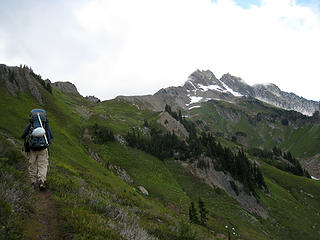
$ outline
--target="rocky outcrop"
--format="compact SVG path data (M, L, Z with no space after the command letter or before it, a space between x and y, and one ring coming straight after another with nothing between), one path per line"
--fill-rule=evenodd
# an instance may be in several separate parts
M142 194L148 196L149 194L149 192L142 186L138 186L137 188L139 189Z
M232 76L232 75L228 73L223 75L220 80L232 89L233 91L238 92L244 96L254 96L254 91L251 86L246 83L245 82L245 81L238 77Z
M217 187L222 189L231 197L237 200L241 206L245 209L250 212L258 215L265 219L269 217L268 212L260 205L255 197L251 194L246 193L242 184L231 177L231 175L227 174L222 171L217 171L215 170L211 159L207 157L202 157L192 163L180 162L181 165L190 171L193 175L202 179L210 186L213 188ZM197 165L199 160L201 161L205 161L207 168L203 169L198 168ZM237 189L236 193L234 189L231 184L235 184Z
M60 91L66 94L77 96L81 96L77 89L75 85L69 82L55 82L51 85Z
M30 92L31 94L41 106L44 104L44 99L42 95L38 89L48 90L45 88L46 84L44 80L42 80L41 76L34 73L32 69L26 66L16 67L12 67L0 64L0 82L4 84L11 95L15 97L21 92L26 93Z
M128 173L123 169L119 166L109 164L109 170L113 171L119 178L128 183L132 183L134 182Z
M44 104L42 96L37 87L30 81L29 82L29 89L31 93L39 103L41 105L43 105Z
M180 122L175 119L167 112L163 112L160 114L160 118L156 121L166 128L168 132L175 133L179 138L180 136L183 140L184 139L189 136L189 134L185 128Z
M93 103L98 103L102 101L98 98L94 96L87 96L84 98Z
M293 110L301 113L305 115L312 116L315 111L319 110L319 102L304 99L304 98L300 97L293 93L289 93L281 91L277 86L273 84L263 85L259 84L259 85L253 85L254 93L253 97L274 106L287 110Z

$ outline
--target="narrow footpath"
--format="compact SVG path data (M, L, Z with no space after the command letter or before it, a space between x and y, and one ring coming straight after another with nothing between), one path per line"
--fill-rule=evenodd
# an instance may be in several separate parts
M56 204L52 198L52 194L49 190L41 192L39 190L35 190L36 199L35 206L35 212L26 220L24 230L25 240L59 240L63 239L62 232L61 234L62 223L59 217L58 212L58 208Z

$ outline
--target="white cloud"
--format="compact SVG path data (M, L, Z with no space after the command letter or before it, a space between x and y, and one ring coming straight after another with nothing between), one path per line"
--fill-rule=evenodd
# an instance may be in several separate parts
M10 28L2 31L5 41L0 40L0 61L10 64L29 64L42 75L50 77L53 81L66 80L74 82L83 95L94 94L103 99L110 98L120 95L151 94L163 87L182 84L195 69L210 69L218 76L228 72L241 77L249 83L272 82L284 90L291 91L310 99L320 100L318 94L320 73L317 64L320 53L320 20L314 9L297 5L293 0L263 0L261 6L252 6L248 9L241 8L231 0L218 0L214 2L207 0L164 0L160 1L142 0L91 0L72 4L68 1L62 1L56 4L56 10L65 7L63 12L55 15L45 11L31 11L35 9L31 6L27 20L33 26L26 29L20 24L15 25L18 30L10 34ZM17 17L20 22L26 16L22 12ZM19 35L19 41L8 41ZM47 10L49 4L41 7ZM23 41L21 36L27 36Z

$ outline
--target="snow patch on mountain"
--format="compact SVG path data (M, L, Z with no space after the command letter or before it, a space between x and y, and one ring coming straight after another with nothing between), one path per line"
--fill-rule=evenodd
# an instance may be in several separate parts
M198 87L204 91L213 90L222 92L224 91L226 90L224 90L219 86L215 84L216 85L211 85L207 86L199 84Z
M242 97L243 95L238 92L235 91L229 87L224 83L221 81L221 82L226 90L226 92L229 92L236 97Z
M223 93L231 93L233 96L238 97L242 97L243 95L238 92L235 91L228 86L223 82L219 80L220 84L221 82L222 87L216 84L210 85L196 84L189 80L189 81L195 89L196 90L200 90L201 92L206 91L212 90L217 91Z
M189 95L190 101L189 105L200 102L203 98L204 97L190 96Z
M192 79L189 79L188 82L195 88L193 89L197 89L197 88L192 81Z
M196 106L189 107L188 111L189 110L196 108L200 108L201 106L200 105L196 105Z

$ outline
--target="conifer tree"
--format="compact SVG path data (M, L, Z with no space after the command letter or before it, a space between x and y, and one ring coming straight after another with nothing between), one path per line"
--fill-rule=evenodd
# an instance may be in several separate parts
M170 115L172 111L171 112L171 107L170 106L166 104L165 107L165 111L169 113Z
M208 210L205 208L204 203L200 197L198 203L200 214L200 224L204 226L205 225L207 220L208 220L207 218Z
M263 185L264 188L268 188L267 187L264 180L263 176L258 166L256 169L256 177L255 175L256 179L256 182L261 189Z
M181 109L180 111L179 109L178 117L179 121L182 121L183 120L182 115Z
M199 222L198 214L196 210L194 202L191 202L191 204L189 208L189 219L191 223L193 223L198 224Z

